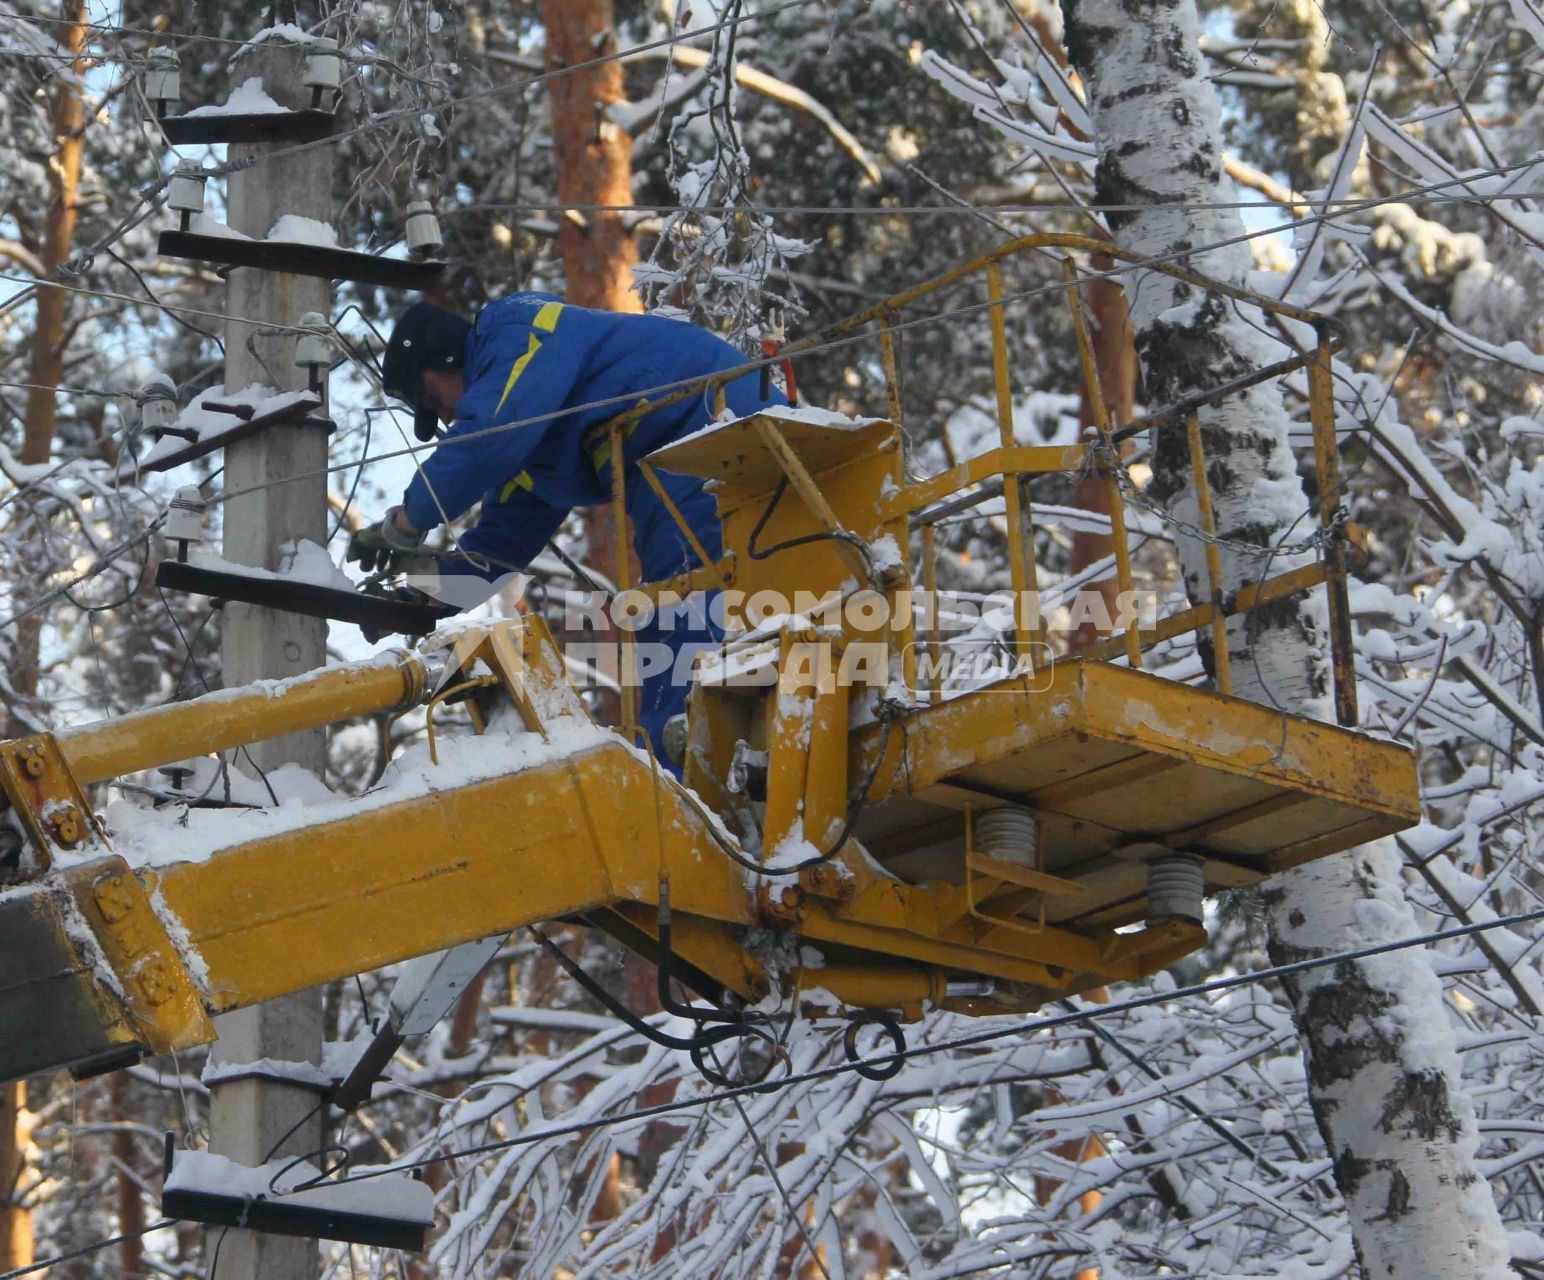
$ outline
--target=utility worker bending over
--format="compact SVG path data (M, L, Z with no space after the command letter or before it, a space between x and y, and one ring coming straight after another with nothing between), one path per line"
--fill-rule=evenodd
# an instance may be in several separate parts
M573 508L610 501L612 460L605 424L656 388L733 368L745 359L734 347L702 328L661 317L590 310L566 304L554 295L522 291L486 306L473 323L426 302L405 311L392 332L383 364L383 390L413 407L418 438L433 440L440 422L449 427L402 497L380 522L353 535L347 557L371 569L416 549L433 526L457 519L481 500L479 520L458 542L467 559L441 567L443 574L473 574L490 582L524 568L541 551ZM623 446L627 508L644 581L661 581L697 567L698 559L660 499L635 468L638 459L712 421L711 396L696 396L645 414L630 428ZM709 555L721 555L721 534L714 504L701 479L660 473L659 479ZM639 720L658 750L665 721L684 709L688 681L671 677L689 670L689 658L643 680ZM738 417L787 400L775 388L763 400L759 372L750 372L725 386L728 408ZM654 623L637 633L640 642L663 640L677 654L713 643L717 630L682 624L661 632Z

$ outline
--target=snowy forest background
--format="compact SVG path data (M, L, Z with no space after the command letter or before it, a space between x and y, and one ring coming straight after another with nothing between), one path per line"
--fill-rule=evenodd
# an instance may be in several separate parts
M219 613L153 588L157 519L174 483L219 484L215 467L133 487L117 480L119 460L144 446L134 392L159 368L186 398L220 381L220 279L154 253L156 185L173 164L141 91L151 49L181 52L184 107L225 97L229 57L276 19L340 41L351 125L334 170L341 243L388 247L412 198L436 201L454 269L444 300L471 309L514 288L551 288L593 305L672 307L757 352L778 321L797 338L1029 229L1108 234L1141 253L1237 241L1195 265L1336 315L1353 335L1334 370L1348 506L1366 539L1354 569L1363 723L1419 749L1426 822L1383 847L1347 856L1362 897L1320 896L1334 950L1544 906L1537 805L1544 797L1544 339L1539 304L1544 255L1544 8L1527 0L1160 0L1059 9L1048 0L606 3L325 3L272 14L262 3L0 3L0 692L8 737L217 689ZM587 1121L563 1137L430 1166L442 1221L426 1259L360 1248L327 1253L331 1276L1274 1277L1544 1275L1544 993L1535 928L1493 930L1391 960L1130 1010L1021 1035L915 1060L885 1083L846 1074L648 1122L588 1123L710 1090L681 1054L641 1045L519 934L434 1035L397 1058L394 1091L336 1129L356 1164L427 1157L560 1121ZM206 1124L202 1061L192 1054L74 1085L66 1075L0 1091L0 1272L155 1221L163 1133L196 1143ZM899 346L913 469L928 473L995 443L988 333L969 288L913 315ZM1007 263L1017 431L1022 443L1074 440L1086 409L1056 261L1026 254ZM1240 893L1215 904L1208 949L1115 1002L1321 950L1268 894ZM1106 398L1126 420L1179 384L1162 362L1162 317L1126 317L1118 288L1093 296ZM1040 564L1054 582L1090 574L1110 545L1092 488L1047 492ZM70 1277L202 1275L202 1234L178 1226L57 1266ZM836 409L885 411L878 349L844 345L798 362L803 397ZM977 515L939 537L947 585L986 591L1007 583L1001 516ZM337 462L401 446L367 385L345 366L334 376ZM335 560L352 524L395 501L402 464L337 472ZM1133 525L1143 582L1179 599L1182 527L1155 514ZM653 971L577 930L564 943L589 970L649 1009ZM1132 126L1119 88L1161 83L1202 106L1180 119L1150 117L1115 165L1095 165ZM330 1038L366 1034L392 977L382 972L327 993ZM375 725L335 733L327 786L356 793L379 775ZM556 159L576 131L606 139L613 188L587 200ZM332 319L359 341L405 303L381 290L342 289ZM591 87L604 111L542 77L560 46L566 62L607 58ZM840 1060L829 1031L796 1025L787 1048L796 1070ZM910 1030L915 1045L996 1025L939 1015ZM1274 407L1306 438L1306 383L1287 377ZM1137 450L1126 467L1164 511L1163 462ZM1163 653L1165 675L1204 682L1203 655L1178 643ZM577 517L562 535L576 555L596 550ZM1196 147L1184 188L1162 165ZM1257 335L1272 360L1302 335ZM352 629L334 628L340 656L365 651ZM632 212L562 212L582 203L633 204Z

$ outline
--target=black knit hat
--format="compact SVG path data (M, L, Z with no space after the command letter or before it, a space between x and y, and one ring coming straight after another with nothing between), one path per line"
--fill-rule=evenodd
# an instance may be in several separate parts
M403 401L414 409L414 433L420 441L433 440L438 433L438 418L434 411L422 403L422 374L429 370L456 370L464 367L466 340L472 329L471 323L451 312L427 302L420 302L409 309L399 318L392 332L382 365L383 389L387 395Z

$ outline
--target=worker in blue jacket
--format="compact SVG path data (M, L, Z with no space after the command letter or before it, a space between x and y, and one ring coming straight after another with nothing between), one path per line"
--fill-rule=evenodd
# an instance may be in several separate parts
M393 329L383 364L383 390L412 407L420 440L434 439L440 422L448 428L405 492L401 505L351 539L347 557L372 569L417 548L432 527L455 520L481 501L479 521L457 541L465 557L440 571L475 575L490 581L524 568L543 549L573 508L610 500L612 464L606 423L640 399L659 399L675 384L733 368L746 359L733 346L700 327L656 316L605 312L571 306L552 294L521 291L482 309L474 323L427 302L410 307ZM712 392L647 412L630 427L623 446L627 505L644 582L664 580L696 567L699 559L657 495L635 468L637 459L706 425L713 418ZM684 709L689 658L643 680L639 721L657 747L665 721ZM660 474L662 484L709 555L722 553L716 506L700 478ZM738 417L787 400L773 387L763 398L760 374L753 370L724 387L728 408ZM661 639L679 655L715 642L717 629L683 622L662 633L654 623L635 634L641 644Z

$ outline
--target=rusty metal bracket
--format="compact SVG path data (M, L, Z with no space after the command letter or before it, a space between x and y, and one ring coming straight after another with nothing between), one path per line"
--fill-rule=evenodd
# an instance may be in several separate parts
M59 853L109 852L109 845L67 760L52 735L47 733L0 743L0 787L28 839L29 850L23 853L18 879L36 879L48 870Z
M156 1054L193 1047L213 1041L217 1035L189 969L152 904L148 889L122 859L116 857L70 872L69 887L106 960L117 977L121 998L141 1040Z

